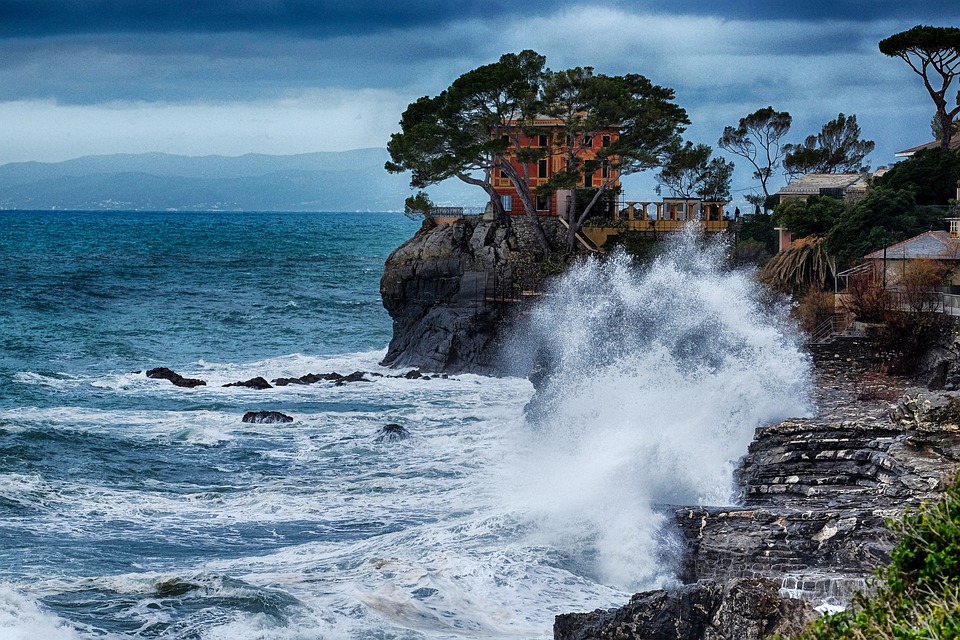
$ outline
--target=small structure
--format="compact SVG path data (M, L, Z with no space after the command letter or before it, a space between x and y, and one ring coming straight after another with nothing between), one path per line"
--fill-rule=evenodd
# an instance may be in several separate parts
M657 238L662 234L667 234L681 230L690 222L696 221L705 233L716 233L724 231L728 228L730 221L725 215L724 208L727 203L722 201L706 201L695 199L665 198L661 201L629 201L621 202L608 218L601 217L593 224L583 227L582 231L597 247L602 247L608 238L626 231L637 232Z
M955 294L960 292L960 226L960 218L948 219L951 231L929 231L868 254L864 258L866 264L872 265L875 273L882 274L884 282L892 284L902 280L911 262L922 260L936 261L948 275L941 289L943 293Z
M910 158L918 152L924 150L939 148L940 144L940 140L935 140L929 142L896 152L895 156L899 158ZM960 134L956 134L951 137L949 145L949 149L954 150L960 149Z
M780 202L805 201L812 195L827 196L835 198L849 204L855 202L864 196L868 188L868 182L869 174L851 173L808 173L791 182L779 190L776 195L779 196Z

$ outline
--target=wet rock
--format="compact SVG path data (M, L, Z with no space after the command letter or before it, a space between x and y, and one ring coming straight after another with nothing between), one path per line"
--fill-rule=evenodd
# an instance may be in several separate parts
M423 374L418 370L412 369L402 376L407 379L417 379L423 377Z
M517 312L518 302L525 294L542 286L542 274L538 267L532 238L526 239L528 222L522 219L511 220L509 225L467 217L440 226L427 224L412 238L396 249L387 259L380 287L383 304L393 320L393 333L383 365L393 367L418 367L422 372L475 373L498 376L504 373L504 362L499 359L503 331ZM556 246L562 246L564 232L559 224L546 219L547 234L556 234Z
M241 422L248 423L266 424L279 423L286 423L293 422L293 418L280 412L274 411L252 411L244 414Z
M368 375L373 376L382 377L382 374L356 371L346 376L335 372L320 374L309 373L298 378L277 378L272 381L275 386L283 386L294 384L308 385L326 381L333 382L338 385L353 382L372 382L364 376Z
M382 443L395 442L407 439L411 437L411 433L405 428L398 424L390 423L378 430L377 436L373 442Z
M224 384L223 387L243 387L261 390L272 388L272 385L264 378L259 376L245 381L240 381L232 383Z
M782 597L779 592L779 582L759 579L740 579L727 582L707 581L668 591L651 591L636 594L625 607L588 613L563 614L556 617L554 627L554 640L618 640L655 638L659 640L754 640L777 634L794 634L818 616L811 605L803 600Z
M359 382L372 382L364 376L366 372L356 371L352 373L341 377L334 382L338 386L346 383Z
M191 388L198 386L203 386L207 383L203 380L186 378L166 367L160 367L147 370L146 377L154 379L164 379L169 381L176 386L180 387Z
M198 589L201 587L199 585L182 580L178 578L159 581L155 586L156 597L163 598L177 597Z

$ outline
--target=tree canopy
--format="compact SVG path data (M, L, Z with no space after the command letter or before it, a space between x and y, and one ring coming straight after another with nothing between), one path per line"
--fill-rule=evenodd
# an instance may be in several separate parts
M875 142L861 139L861 131L854 115L846 116L841 112L837 118L826 123L818 134L809 136L799 145L788 144L783 147L785 153L783 163L785 174L789 177L794 177L808 173L860 173L868 169L863 163L864 158L875 148Z
M663 188L668 189L674 196L687 199L695 197L709 201L728 201L730 197L730 185L735 164L719 157L711 159L712 149L709 145L693 143L687 140L683 145L676 144L671 147L661 169L655 177L658 184L657 193L662 193Z
M918 151L914 156L895 164L883 175L876 178L874 184L894 189L912 188L915 192L918 204L946 205L957 196L957 186L960 179L960 153L956 150L943 151L936 148Z
M825 248L832 256L836 256L842 266L856 264L868 253L927 231L943 228L943 213L938 207L918 206L916 202L916 191L911 187L896 189L881 186L874 188L849 211L844 214L828 233Z
M753 177L759 181L762 194L749 199L756 204L766 207L769 196L768 181L780 164L784 153L781 141L789 130L792 123L792 116L787 112L776 112L771 105L739 119L738 127L726 126L717 144L723 149L746 159L754 168Z
M943 133L940 139L940 149L948 150L953 133L952 122L960 111L960 97L955 108L948 109L947 93L955 76L960 72L960 28L948 28L917 25L911 29L893 35L879 42L879 50L884 54L891 57L898 57L905 61L916 74L920 76L936 107L936 116L940 122L940 129Z
M484 189L498 212L504 213L492 181L494 170L500 170L516 191L545 251L551 250L536 213L536 198L562 189L595 191L583 211L570 211L568 247L593 207L621 175L657 166L688 120L685 111L673 102L674 90L656 85L642 75L609 76L595 73L589 66L553 72L545 68L546 58L527 49L517 54L505 54L499 61L465 73L437 97L424 97L409 105L400 122L401 131L392 135L388 147L392 159L385 166L391 172L411 171L411 186L422 188L453 176ZM534 189L529 167L548 157L564 157L564 166ZM608 145L584 154L596 136L614 130ZM584 186L584 177L603 168L603 184ZM561 127L544 127L544 117L560 121Z
M840 219L844 211L844 204L839 200L826 196L812 195L805 200L784 202L777 205L774 212L774 218L777 223L787 228L797 238L814 235L823 235L829 232Z

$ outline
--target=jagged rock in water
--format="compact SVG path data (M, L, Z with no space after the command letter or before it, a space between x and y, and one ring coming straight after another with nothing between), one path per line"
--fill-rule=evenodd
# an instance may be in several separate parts
M191 388L198 386L202 386L206 385L206 381L199 379L192 379L186 378L166 367L160 367L147 370L146 377L154 379L164 379L169 381L176 386L180 387Z
M265 424L280 423L286 423L293 422L293 418L280 412L274 411L252 411L244 414L242 418L242 422L247 423L261 423Z
M372 382L365 377L366 373L361 371L356 371L352 373L341 377L334 382L338 386L346 383L357 382Z
M224 384L223 387L243 387L261 390L272 388L272 385L264 378L259 376L245 381L240 381L232 383Z
M169 579L157 582L155 589L156 596L160 598L167 598L180 596L200 588L200 585L182 580L178 578Z
M555 617L554 640L643 640L647 639L670 640L754 640L777 634L795 634L817 616L811 604L801 600L782 597L779 592L780 583L771 580L753 579L739 579L726 582L706 581L672 590L649 591L634 595L628 604L618 609L598 610L591 613L565 614Z
M309 373L298 378L277 378L272 381L275 386L285 386L291 384L302 384L300 385L314 384L323 381L340 381L344 376L335 372L320 374Z
M378 430L378 434L374 441L377 443L394 442L408 439L412 436L409 431L401 425L393 423L390 423Z

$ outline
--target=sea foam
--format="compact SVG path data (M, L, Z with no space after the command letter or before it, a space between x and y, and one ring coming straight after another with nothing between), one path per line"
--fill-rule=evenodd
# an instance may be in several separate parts
M67 623L56 616L43 610L36 601L5 585L0 584L0 637L6 640L76 640L79 636Z
M647 268L636 267L623 253L604 260L592 259L565 275L532 314L519 342L537 348L536 358L546 363L549 374L538 394L532 427L516 470L508 474L518 506L536 523L537 536L567 553L567 561L606 584L635 589L663 585L673 578L668 541L662 533L667 505L724 504L731 502L733 466L746 451L755 429L763 424L809 413L810 364L785 313L785 304L765 303L751 274L723 268L723 244L705 242L687 231Z

